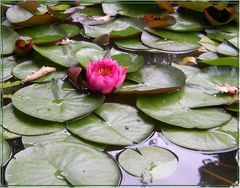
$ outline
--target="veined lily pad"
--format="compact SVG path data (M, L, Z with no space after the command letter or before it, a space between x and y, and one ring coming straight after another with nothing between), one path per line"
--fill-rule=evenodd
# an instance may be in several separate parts
M110 34L112 38L126 37L138 34L140 34L141 31L140 30L144 27L144 23L141 20L128 18L120 18L106 24L99 25L95 26L84 26L85 30L85 34L90 37L95 38L105 34ZM130 29L128 28L131 27L132 32L128 33L127 31L126 33L126 29ZM113 32L112 34L110 33Z
M238 137L237 139L238 131L238 121L236 118L232 118L231 120L222 126L215 128L206 130L188 129L173 127L167 127L162 129L163 135L172 142L180 146L196 150L209 151L214 151L230 149L236 147L238 142Z
M102 151L104 150L106 146L90 142L74 137L66 130L61 130L63 131L56 132L54 133L37 136L22 136L22 141L25 147L29 147L34 146L38 144L45 144L49 143L62 141L65 142L70 142L82 144L86 145L90 147L93 147Z
M95 142L104 144L117 145L130 145L134 143L138 143L147 137L152 132L154 127L152 119L140 113L133 107L126 105L117 104L113 103L106 103L100 107L96 112L98 116L93 114L86 117L77 121L67 124L67 129L76 135L77 135L84 139ZM97 117L100 116L101 118Z
M40 69L41 67L46 66L51 66L51 65L46 63L33 61L27 61L18 65L13 69L12 74L17 78L21 80L24 80L27 76L32 74L34 72ZM54 72L48 74L37 79L32 81L33 82L47 82L52 80L53 79L63 79L66 75L66 71L64 71L64 69L58 67L58 69Z
M201 54L198 58L198 62L210 65L221 66L227 66L225 65L232 66L239 66L239 58L237 57L219 57L216 53L210 52L206 52L208 53Z
M187 82L187 86L196 88L210 94L219 94L220 92L219 87L221 87L227 84L231 86L233 86L238 87L239 83L238 79L239 71L237 67L224 66L218 67L220 66L212 66L203 69L197 73L188 78Z
M116 90L117 93L127 94L136 93L138 94L143 93L149 94L164 93L168 92L173 91L184 86L185 82L185 76L183 72L176 68L166 65L146 65L142 67L137 71L133 73L129 73L126 78L131 81L125 81L121 87Z
M15 44L16 40L20 37L19 36L15 31L10 28L7 27L3 25L2 27L1 25L1 35L0 46L0 50L1 54L5 55L8 54L12 54L14 50L15 46Z
M143 32L141 38L142 42L146 45L152 48L154 48L160 50L164 52L170 52L179 53L192 51L197 49L199 46L198 44L194 44L188 43L183 41L181 42L170 40L166 40L162 38L158 37L146 32Z
M140 18L145 14L147 14L162 15L167 13L163 10L159 10L159 9L156 4L139 4L133 3L135 4L125 3L103 3L102 6L104 13L112 16L121 15L122 15L135 18Z
M14 67L18 65L17 64L15 60L14 56L10 56L8 57L3 57L2 60L2 66L0 66L0 70L1 76L0 75L1 79L0 82L7 80L12 77L12 74L11 73Z
M185 88L177 92L172 93L167 95L163 95L145 96L139 98L137 102L137 107L145 113L154 118L158 120L169 124L178 126L186 128L193 128L206 129L219 126L223 124L231 119L231 115L226 113L223 108L211 107L209 106L213 106L225 104L230 104L235 100L229 96L219 97L210 95L203 92L194 88L185 87Z
M127 149L121 153L118 159L119 162L123 169L130 174L138 177L142 177L145 180L157 180L165 178L173 174L176 170L178 163L177 159L174 154L167 150L162 148L156 147L145 147L141 148L137 148L137 151L136 151L132 149Z
M34 26L29 28L25 28L18 31L18 33L22 36L27 36L32 38L34 43L46 43L53 42L57 41L66 37L72 37L77 35L80 33L80 29L78 26L69 24L60 24L62 25L50 24L52 25L48 25Z
M110 54L111 58L117 61L120 66L123 66L128 68L128 72L132 72L136 71L143 65L144 61L144 60L143 56L129 53L124 52L116 50L117 49L112 48L110 52ZM84 48L82 48L76 53L76 57L79 61L81 65L85 68L86 68L90 60L96 60L100 58L103 58L107 52L102 49Z
M68 186L69 184L77 186L86 185L117 185L120 178L120 172L115 162L107 155L93 148L80 144L65 142L54 142L49 144L30 147L16 154L7 166L5 178L9 185L47 185Z
M50 83L42 84L36 84L28 86L19 90L13 95L12 100L14 106L23 112L31 116L50 121L62 122L76 118L87 114L93 111L99 107L103 103L104 99L103 95L91 94L79 93L74 90L65 90L63 87L63 81L59 80Z
M34 118L23 113L15 108L14 108L12 104L9 104L3 108L3 116L4 118L2 119L4 128L14 133L22 135L37 135L55 132L64 129L64 125L57 123L50 122Z
M10 156L11 150L9 145L6 140L5 141L2 137L0 140L0 152L1 150L0 161L2 167L5 163L6 163Z
M76 58L75 59L75 54L79 49L84 48L90 48L99 49L101 50L102 48L92 43L83 41L77 42L79 41L73 41L68 44L64 45L51 45L37 46L35 45L33 46L34 50L35 50L43 56L56 63L62 66L66 67L70 67L78 65L78 62Z

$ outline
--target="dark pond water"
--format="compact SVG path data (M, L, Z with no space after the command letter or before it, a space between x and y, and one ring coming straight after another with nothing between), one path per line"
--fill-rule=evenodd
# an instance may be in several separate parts
M172 152L178 159L178 166L174 174L166 178L156 181L145 181L140 178L132 176L121 169L122 175L120 185L136 185L140 186L153 185L177 185L210 186L230 186L235 185L238 180L238 164L236 156L237 148L232 150L215 152L214 153L208 152L194 151L176 145L167 140L161 133L160 126L159 124L153 134L137 145L129 146L131 148L142 146L155 146L164 148ZM161 54L145 53L137 52L145 56L145 64L160 63L165 64L178 63L183 56L187 54L170 54L165 53ZM116 102L129 104L134 106L136 103L137 96L111 95L106 100L106 102ZM7 140L11 147L12 153L11 158L20 151L24 149L21 138ZM109 147L104 151L117 160L118 156L124 149L123 147ZM5 105L12 101L8 99L4 99L3 104ZM7 165L6 163L2 168L3 175ZM2 185L7 185L3 176ZM81 38L77 38L77 40L89 40Z

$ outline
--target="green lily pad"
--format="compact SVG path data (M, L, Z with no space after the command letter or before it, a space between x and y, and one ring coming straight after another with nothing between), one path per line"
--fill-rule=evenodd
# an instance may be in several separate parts
M3 132L2 133L3 139L13 139L21 137L20 136L20 135L13 133L3 128Z
M217 52L224 55L233 56L238 56L238 50L234 47L224 42L217 47Z
M212 52L217 52L217 46L220 44L212 40L206 36L203 36L199 42L199 44L200 44L206 48L208 50Z
M87 114L93 111L99 107L103 103L104 99L103 95L94 94L80 93L74 90L67 90L63 88L63 81L59 80L58 81L54 81L50 83L40 84L36 84L28 86L19 90L13 95L12 99L13 105L21 111L31 116L42 119L51 121L62 122L76 118Z
M1 35L0 46L0 50L1 54L5 55L8 54L12 54L15 48L15 44L16 40L20 37L19 36L14 30L3 25L1 29Z
M110 54L111 58L117 61L120 66L123 66L128 68L128 72L134 72L138 70L143 64L144 63L144 59L143 56L129 53L124 52L116 50L117 49L112 48L110 52ZM100 58L103 58L107 52L102 49L86 48L82 48L76 53L76 57L79 61L82 67L86 68L90 60L96 60Z
M150 135L154 127L152 119L145 115L140 113L133 107L126 105L119 104L113 103L106 103L100 107L96 112L98 116L93 114L86 117L77 121L67 124L67 129L71 132L86 140L90 141L104 144L117 145L130 145L134 143L138 143Z
M11 152L10 146L9 145L6 140L5 140L1 138L0 141L0 149L1 153L0 158L1 166L2 166L6 163L10 156Z
M167 127L162 129L162 132L164 136L172 142L180 146L195 150L208 151L214 151L231 149L236 147L238 142L238 137L237 139L238 131L238 121L236 118L232 118L231 120L222 126L216 128L205 130L204 130L190 129L192 130L175 127Z
M17 23L26 21L30 19L33 15L32 13L20 7L20 6L15 5L8 8L8 9L6 13L6 16L8 20L12 23Z
M238 31L237 30L235 31L221 31L221 29L208 29L204 30L206 31L208 37L215 40L222 42L225 40L227 40L231 39L235 37L237 37L238 33ZM235 28L237 29L237 27Z
M63 129L64 129L64 125L57 123L50 122L34 118L23 113L15 108L14 108L12 104L6 105L8 106L3 107L3 116L4 118L2 119L4 128L14 133L22 135L38 135L50 133L59 131Z
M105 34L111 34L109 35L113 38L126 37L132 36L138 34L140 34L141 31L140 30L144 27L144 23L140 20L139 19L127 18L120 18L113 20L113 21L106 24L104 24L93 26L84 26L85 32L86 35L93 38L96 38ZM130 28L131 32L128 33L128 32Z
M165 29L170 30L181 32L192 31L201 31L205 29L206 25L205 21L205 17L200 13L193 11L188 10L186 11L178 11L177 13L171 14L171 15L175 17L176 21L177 22L173 25L165 28Z
M13 69L12 74L17 78L21 80L24 80L27 76L32 74L34 72L40 69L41 67L46 66L52 66L48 63L39 62L33 61L26 61L18 65ZM53 79L63 79L66 75L66 71L63 69L58 67L58 69L54 72L48 74L32 81L33 82L47 82L52 80Z
M90 16L103 16L105 15L103 11L101 6L87 6L89 7L84 7L84 8L79 10L78 13L83 14Z
M187 84L189 87L193 87L203 91L210 94L219 94L220 92L219 87L221 87L227 84L231 86L239 87L238 86L239 84L238 79L239 71L237 67L223 66L212 66L203 69L197 73L193 75L187 79Z
M72 136L67 130L63 130L58 132L42 135L38 136L22 136L22 141L25 147L31 147L40 144L45 144L55 142L61 142L59 141L66 142L70 142L87 145L87 146L92 147L93 147L102 151L104 150L106 146L94 143L89 142Z
M143 32L141 38L142 42L147 46L160 50L164 52L169 52L180 53L192 51L197 49L199 46L198 44L194 44L188 43L183 41L181 42L170 40L166 40L157 36L151 34L146 32Z
M164 93L168 92L173 91L184 86L185 82L185 76L183 72L176 68L166 65L146 65L142 67L137 71L133 73L129 73L126 78L130 81L125 81L121 87L116 90L117 93L129 94L134 93L141 94L149 94Z
M102 3L102 7L105 14L107 14L111 16L122 15L134 18L140 18L146 14L162 15L167 13L163 10L159 10L159 9L156 4L139 4L133 3L135 4L125 3L119 3L115 2L117 3Z
M14 67L18 65L17 64L15 60L14 56L11 56L7 57L3 57L2 60L2 66L0 66L1 78L0 82L6 81L7 80L11 78L12 76L12 74L11 74Z
M81 41L72 41L71 43L64 45L45 45L39 46L33 45L34 50L41 54L43 56L57 64L62 66L67 67L77 66L78 64L78 62L76 58L75 59L75 54L79 49L84 48L90 48L99 49L101 50L103 48L96 46L98 45L89 42Z
M225 112L224 109L216 107L209 107L212 106L227 104L231 104L234 100L231 96L218 97L210 95L205 93L200 90L193 88L185 87L185 88L177 92L172 93L167 95L163 95L145 96L138 98L137 103L137 107L145 113L150 116L158 120L169 124L186 128L193 128L206 129L219 126L223 124L231 119L231 115Z
M137 151L136 151L132 149L127 149L122 152L119 156L118 160L123 169L128 173L134 176L140 177L144 180L157 180L165 178L171 176L176 170L178 165L178 161L175 155L169 151L165 149L157 147L145 147L141 148L137 148Z
M69 24L64 24L58 25L54 24L50 24L48 25L34 26L22 29L17 32L22 36L27 36L32 38L34 43L46 43L53 42L57 41L66 37L73 37L79 34L80 33L80 29L78 26Z
M187 78L192 75L200 71L200 69L196 67L185 65L183 65L172 63L172 66L175 67L183 72L185 73L183 74L185 74Z
M198 58L198 62L210 65L221 66L239 66L239 58L237 57L219 57L216 53L210 52L206 52L208 53L201 54Z
M120 178L120 174L117 164L109 156L93 148L80 144L65 142L54 142L44 145L40 145L28 148L16 154L7 167L5 177L9 185L29 185L33 186L40 185L48 185L66 186L73 185L77 186L86 185L118 185Z
M227 41L229 42L237 48L240 48L238 46L238 42L239 38L237 37L230 39Z

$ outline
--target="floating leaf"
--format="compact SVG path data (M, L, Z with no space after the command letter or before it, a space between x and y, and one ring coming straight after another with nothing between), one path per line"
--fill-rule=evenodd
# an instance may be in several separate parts
M2 119L4 128L14 133L22 135L38 135L50 133L59 131L64 129L64 126L58 123L55 123L42 120L29 116L14 108L12 104L9 104L3 108L3 116L4 118Z
M124 4L125 3L114 2L116 3L102 3L102 6L104 13L112 16L116 16L118 14L134 18L140 18L144 15L146 14L161 15L166 14L166 11L160 10L159 9L156 4L135 4L137 3L132 4L128 3Z
M102 48L93 43L82 41L72 41L71 43L64 45L51 45L37 46L35 45L33 46L34 50L41 54L41 55L58 64L65 67L70 67L78 65L78 62L76 58L75 59L75 54L79 49L86 48L100 49L101 50Z
M187 80L187 84L189 87L193 87L203 91L210 94L219 94L220 92L219 87L221 87L225 85L226 84L236 87L238 87L238 78L239 72L237 67L223 66L212 66L203 69L190 77Z
M32 73L37 71L41 69L44 65L45 67L49 65L49 63L44 63L40 61L32 60L34 61L26 61L18 65L13 69L12 74L17 78L21 80L28 78L26 77L32 75ZM62 79L66 76L66 72L61 68L58 67L58 69L56 71L49 73L31 81L32 82L47 82L52 80L53 79L58 79L62 78Z
M112 48L110 52L110 54L111 58L117 61L120 66L123 66L128 68L128 72L134 72L138 70L143 64L144 63L144 59L143 56L129 53L124 52L116 50L117 49ZM107 52L102 49L84 48L82 48L76 53L76 57L79 61L82 67L83 66L85 69L90 61L91 60L96 60L100 58L103 58Z
M238 39L240 38L236 37L235 38L229 39L228 42L235 46L236 48L240 48L238 46Z
M87 114L93 111L99 107L104 101L104 97L100 95L94 94L89 94L79 93L74 90L64 90L63 85L63 81L59 80L60 81L43 84L36 84L28 86L17 91L13 96L12 101L14 106L23 112L31 116L42 119L51 121L62 122L76 118Z
M0 152L1 150L0 161L2 167L5 163L6 163L10 156L11 152L10 146L9 145L6 140L5 141L2 137L0 140Z
M3 25L1 28L1 33L0 48L1 54L5 55L10 54L12 54L14 50L15 46L15 43L16 41L19 37L17 33L13 30L12 29L7 27Z
M74 186L89 185L118 185L120 174L119 170L115 162L107 155L93 148L91 148L81 144L66 142L54 142L49 144L30 147L16 154L7 167L5 177L9 185L30 185L34 186L45 185L69 186L69 183Z
M5 138L6 140L9 139L13 139L21 137L20 136L20 135L13 133L5 129L3 129L2 135L4 140Z
M79 138L73 137L67 130L63 130L58 132L42 135L38 136L22 136L22 141L25 147L29 147L34 146L40 144L45 144L49 143L62 141L63 142L70 142L87 145L87 146L92 147L93 147L102 151L104 150L106 146L93 143L85 141L86 140L80 140Z
M85 32L86 35L93 38L96 38L102 35L106 34L110 34L112 38L126 37L135 35L140 33L140 29L144 27L144 23L140 20L131 18L120 18L106 24L99 25L95 26L84 26ZM131 32L128 31L131 30Z
M156 147L145 147L141 148L137 148L137 151L136 151L132 149L127 149L122 152L119 156L118 160L123 169L128 173L135 176L140 177L144 180L157 180L165 178L171 176L176 170L178 163L177 159L174 154L167 150L162 148Z
M223 28L213 29L207 29L205 30L207 34L208 37L215 40L222 42L225 40L227 40L231 39L235 37L237 37L238 33L236 28L234 29L228 30L228 27L227 29L225 25Z
M84 139L95 142L104 144L117 145L130 145L134 143L138 143L150 135L154 128L152 120L143 114L139 113L135 108L127 105L118 104L114 103L106 103L100 107L96 112L98 116L92 114L84 118L74 122L67 124L67 129Z
M217 52L224 55L233 56L238 56L238 50L234 47L224 42L217 47Z
M103 11L101 6L87 6L89 7L84 7L84 8L79 10L78 12L81 14L84 14L90 16L104 16L105 14Z
M164 93L168 92L173 91L184 86L185 82L185 77L184 73L176 68L166 65L146 65L142 67L142 68L135 72L127 75L127 79L131 81L125 81L121 87L116 90L117 93L128 94L134 93L139 94L149 94Z
M212 52L217 52L217 49L218 43L212 40L206 36L203 36L199 42L199 44L200 44L206 48L208 50Z
M0 84L0 88L3 89L8 89L13 87L18 86L21 84L21 81L16 81L12 82L10 81L6 81L8 82L4 82Z
M187 65L181 65L173 63L172 66L175 67L183 72L185 73L183 74L185 74L187 78L192 75L200 71L200 69L196 67Z
M0 82L2 82L11 78L12 76L11 72L12 72L13 69L17 64L15 60L14 56L10 56L6 57L3 57L2 60L2 66L0 66L1 78Z
M145 96L139 98L137 102L137 107L145 113L154 118L158 120L169 124L186 128L193 128L206 129L219 126L231 119L231 115L226 113L222 108L210 107L211 106L226 104L231 104L235 100L229 96L221 97L213 96L205 93L200 90L193 88L185 87L185 88L177 92L172 93L167 95L163 95Z
M185 42L184 41L184 40L181 42L170 40L165 40L162 38L160 38L149 33L145 32L143 32L141 38L142 42L146 45L152 48L158 49L164 52L172 52L176 53L180 52L180 53L192 51L197 49L200 46L197 44L193 44Z
M151 14L145 14L143 17L143 19L147 26L151 28L161 28L170 26L176 24L176 20L173 16L169 15L157 16L155 16Z
M208 151L215 151L231 149L236 147L238 142L237 133L238 121L236 118L232 118L232 119L222 126L216 128L205 130L190 129L186 129L174 127L164 127L162 130L164 136L172 142L180 146L195 150Z

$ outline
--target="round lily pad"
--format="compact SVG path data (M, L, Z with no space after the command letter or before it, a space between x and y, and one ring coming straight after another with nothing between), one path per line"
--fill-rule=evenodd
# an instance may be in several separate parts
M84 118L74 122L67 124L67 129L71 132L86 140L104 144L117 145L130 145L134 143L138 143L150 135L154 127L152 119L146 116L133 107L126 105L119 104L113 103L105 103L96 111L97 115L92 114Z
M239 84L238 79L239 71L237 67L225 66L212 66L205 68L188 78L187 83L188 87L193 87L201 90L207 93L212 94L219 94L220 92L220 87L222 87L226 84L227 84L234 87L238 87Z
M35 50L43 56L47 58L57 64L66 67L70 67L78 65L78 62L76 58L75 59L75 54L79 49L83 48L87 48L102 49L95 44L89 42L81 41L73 41L68 44L64 45L45 45L39 46L33 45L34 50Z
M8 54L12 54L14 50L15 47L15 43L19 37L19 36L14 30L3 25L1 29L1 33L0 48L0 53L4 55Z
M37 135L55 132L64 129L64 125L57 123L50 122L35 118L34 118L23 113L15 108L14 108L12 104L6 105L8 106L3 107L3 116L4 118L2 119L4 128L14 133L22 135Z
M11 152L10 146L9 145L6 140L5 140L1 138L0 141L0 152L1 150L0 161L2 167L5 163L6 163L10 156Z
M191 130L182 128L174 127L166 127L162 129L163 135L172 142L180 146L195 150L210 151L214 151L231 149L236 147L238 142L238 137L237 139L238 131L238 121L236 118L232 118L231 120L222 126L215 128L206 130L202 130L192 129Z
M127 94L134 93L143 93L149 94L164 93L168 92L173 91L184 86L185 82L185 76L183 72L178 69L177 68L166 65L146 65L142 67L137 71L133 73L129 73L126 78L130 81L125 81L121 87L116 90L117 93Z
M12 74L17 78L21 80L24 80L27 76L32 74L34 72L40 69L44 66L52 66L49 64L41 62L30 61L26 61L18 65L13 69ZM53 79L63 79L66 75L66 71L63 69L58 67L58 69L54 72L48 73L48 74L41 77L32 81L33 82L47 82L52 80Z
M211 107L209 106L213 106L225 104L230 104L235 100L229 96L220 97L213 96L205 93L200 90L193 88L186 87L178 92L176 92L166 95L161 94L152 96L145 96L138 98L137 103L137 107L145 113L154 118L158 120L169 124L178 126L186 128L193 128L206 129L219 126L223 124L231 119L231 115L225 112L223 108Z
M165 178L171 176L176 171L178 163L178 161L175 155L169 151L165 149L157 147L145 147L141 148L137 148L137 151L136 151L132 149L127 149L122 152L119 156L118 160L123 169L128 173L134 176L140 177L144 180L157 180Z
M73 137L66 129L60 131L48 134L36 136L22 136L22 141L25 147L30 147L34 146L38 144L45 144L49 143L62 141L65 142L71 142L75 143L84 144L90 147L93 147L102 151L104 150L106 146L86 141L87 140L80 139L76 137Z
M9 8L8 9L6 13L6 16L8 20L12 23L17 23L26 21L30 19L33 15L33 14L25 9L24 9L17 5L14 5Z
M107 155L93 148L80 144L65 142L54 142L44 145L40 145L28 148L16 154L7 167L5 177L9 185L30 185L34 186L45 185L69 186L69 184L74 186L89 185L118 185L120 178L120 172L118 167L114 161Z
M140 29L143 28L143 23L141 20L128 18L118 18L120 19L115 19L115 20L106 24L99 25L93 26L84 26L85 32L86 35L93 38L96 38L102 35L107 34L111 34L109 35L113 38L116 38L127 37L142 33L141 32ZM128 31L131 30L131 32Z
M141 39L144 44L152 48L154 48L160 50L164 52L168 52L181 53L192 51L197 49L199 46L198 44L194 44L188 43L183 40L182 42L175 41L168 39L166 40L163 38L158 37L146 32L143 32L141 36Z
M123 66L128 68L128 72L132 72L136 71L143 65L144 61L144 60L143 56L129 53L123 52L112 48L110 52L110 55L112 59L117 61L120 66ZM100 58L103 58L107 52L102 49L86 48L82 48L76 53L76 57L79 61L81 65L82 65L85 69L90 61L91 60L96 60Z
M21 111L31 116L42 119L51 121L62 122L76 118L87 114L93 111L99 107L103 103L104 99L103 95L84 93L80 93L74 90L67 90L63 88L63 81L59 80L48 83L42 84L36 84L25 87L19 90L13 95L12 99L13 105Z
M2 60L2 66L0 66L1 78L0 82L1 80L1 82L9 79L12 77L12 71L15 66L17 66L17 64L15 60L14 56L10 56L8 57L3 57Z

